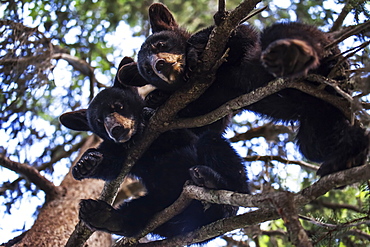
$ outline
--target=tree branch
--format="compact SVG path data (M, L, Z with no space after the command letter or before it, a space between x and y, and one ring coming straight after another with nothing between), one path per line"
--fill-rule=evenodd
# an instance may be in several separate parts
M280 156L248 156L243 158L245 159L243 160L251 162L256 161L261 161L268 162L272 160L275 160L282 163L287 164L295 164L305 168L309 169L313 171L317 171L319 168L319 166L302 161L298 160L290 160L283 158Z
M258 207L258 210L233 217L220 220L203 227L196 231L187 234L183 236L178 236L171 239L167 239L148 243L127 243L117 246L176 246L180 246L200 242L227 232L233 230L260 223L265 221L280 218L276 208L276 203L288 192L277 192L254 195L243 194L230 191L218 190L210 190L205 188L192 185L184 186L183 192L188 197L194 199L204 201L211 203L248 207ZM370 179L370 165L363 166L354 168L326 176L300 192L296 193L290 193L292 197L289 201L294 205L297 209L307 204L311 201L331 190L338 187ZM158 218L163 217L167 217L163 211L157 215ZM176 209L171 210L172 204L165 212L176 212ZM278 209L282 207L279 203ZM299 233L301 237L301 229Z
M251 212L229 218L222 219L205 226L201 227L199 230L169 239L160 240L147 243L141 243L133 246L143 247L141 246L150 247L161 247L184 246L189 245L193 243L198 243L236 229L241 228L245 226L257 224L269 220L278 219L279 217L275 210L271 210L259 209Z
M345 204L333 203L318 199L319 200L315 200L310 203L312 205L317 205L321 207L321 206L335 210L347 209L359 213L363 212L360 208L354 205L349 204Z
M288 232L290 241L292 242L292 244L298 247L311 247L313 246L299 220L297 208L293 201L294 195L289 192L279 194L282 196L277 197L274 203L276 205L276 209L279 214L283 220Z
M253 128L252 128L247 131L243 133L238 133L234 136L230 138L229 137L229 141L235 143L233 142L245 141L250 140L256 137L264 137L267 141L271 141L276 140L275 138L280 134L286 133L290 135L294 134L293 133L293 129L285 125L278 125L270 123L267 123L267 124Z
M337 228L335 229L344 228L348 228L357 226L362 225L368 225L370 222L369 220L357 222L354 223L350 222L339 224L330 224L318 221L316 219L301 215L299 217L304 220L308 221L318 226L325 228ZM356 221L363 220L364 218L360 219L353 220ZM368 218L367 216L366 219Z
M177 119L169 122L162 128L166 131L172 129L190 128L199 127L215 122L226 116L231 113L235 113L240 110L240 109L257 102L266 97L272 94L280 91L285 88L287 88L289 84L288 80L284 80L279 78L272 81L267 85L263 87L258 88L247 94L242 95L234 99L227 102L220 107L204 115L196 117L183 119Z
M249 93L240 96L227 102L218 108L204 115L192 118L169 120L171 119L166 119L165 124L158 126L158 130L165 131L173 129L189 128L200 127L214 122L230 114L235 113L241 109L253 104L270 95L287 88L293 88L328 102L339 109L349 120L353 120L353 113L350 106L353 105L353 98L347 94L334 84L334 81L325 77L317 75L308 75L307 78L300 78L292 80L286 79L278 78L268 83L266 86L258 88ZM346 98L336 96L316 86L310 84L304 81L305 79L334 87L334 89ZM164 118L165 116L159 115Z
M134 244L135 243L137 244L139 239L140 239L145 236L151 232L159 226L166 222L173 217L180 213L189 205L192 200L187 194L183 192L175 202L170 206L159 213L155 216L151 220L143 230L137 235L133 237L129 238L122 238L112 247L119 247L130 246Z
M364 232L357 229L351 229L353 230L349 230L342 233L342 235L354 236L358 236L360 238L365 239L370 241L370 234L368 234Z
M341 12L333 24L329 32L333 32L338 30L343 24L343 22L347 15L349 14L353 7L351 3L347 2L344 7L343 7Z
M188 194L191 198L212 203L248 207L257 207L267 209L273 209L274 205L270 201L274 201L274 197L280 197L280 193L286 193L284 192L277 192L254 195L243 194L230 191L218 190L210 190L205 188L192 185L184 187L184 192ZM309 203L320 196L333 189L343 186L352 184L357 182L361 182L370 179L370 165L365 165L353 168L325 176L313 184L294 195L294 201L298 208Z
M105 85L97 81L97 80L94 73L94 68L88 63L84 60L66 53L55 53L50 57L53 59L63 59L67 61L74 69L80 72L84 75L90 78L90 95L89 99L90 101L93 99L94 95L94 86L96 83L98 87L106 87Z
M333 47L349 37L360 33L365 32L370 30L370 21L367 21L363 23L355 26L351 26L347 28L346 28L342 31L341 31L334 33L333 34L333 35L335 39L332 43L329 44L323 49L327 50Z
M340 110L347 119L352 120L353 118L353 112L351 107L354 99L350 96L345 98L339 97L329 93L323 89L319 91L319 88L307 83L303 82L295 82L291 84L288 87L296 89L313 96L323 100L331 104ZM318 82L322 84L330 85L332 84L328 84L331 79L327 78L317 75L308 75L307 79L313 79L312 81ZM332 85L335 86L335 84ZM350 102L347 101L350 100Z
M29 165L22 163L12 161L3 154L0 154L0 165L17 173L21 174L45 192L48 200L51 200L60 195L64 193L64 189L62 187L56 186L51 182L41 175L37 169Z
M222 236L222 240L223 238L227 243L228 244L224 246L229 246L246 247L250 247L249 242L248 244L248 240L237 240L229 236Z
M91 77L94 73L94 68L89 65L86 61L79 58L66 53L54 53L51 58L54 59L63 59L67 61L74 69L80 71L83 75Z
M268 231L264 230L261 230L261 235L274 236L281 236L285 237L287 236L287 232L282 230L272 230Z
M79 142L78 143L73 145L72 148L67 151L60 152L56 152L58 153L58 155L52 156L51 160L48 162L44 163L39 166L35 168L38 172L42 171L48 168L63 158L69 157L73 152L77 151L83 146L87 139L86 137ZM7 190L13 190L17 187L19 182L23 180L24 178L25 177L21 176L16 179L10 183L5 184L5 186L0 187L0 195L4 193ZM51 150L55 152L55 149Z

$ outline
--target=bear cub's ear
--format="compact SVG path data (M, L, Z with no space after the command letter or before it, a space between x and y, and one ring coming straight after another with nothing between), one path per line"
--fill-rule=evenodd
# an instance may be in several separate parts
M124 57L121 61L119 65L117 73L115 78L113 87L116 87L126 89L128 85L129 86L141 87L146 85L148 84L146 80L141 76L137 67L137 64L132 58L128 57Z
M66 127L73 130L80 131L87 131L91 130L91 129L88 124L86 113L87 109L82 109L77 111L69 112L62 114L59 118L60 123Z
M160 3L153 3L149 8L149 16L152 32L154 33L166 30L172 30L179 27L178 26L178 25L170 11L166 6Z

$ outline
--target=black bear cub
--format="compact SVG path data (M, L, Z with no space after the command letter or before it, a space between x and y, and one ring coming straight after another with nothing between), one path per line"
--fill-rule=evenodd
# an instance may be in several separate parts
M217 133L208 132L198 136L186 129L165 132L156 140L136 163L130 173L141 179L147 190L147 195L124 203L116 209L103 201L89 200L82 200L79 217L91 228L130 237L140 233L155 214L170 206L179 196L186 181L190 180L197 185L213 189L223 189L248 193L248 188L244 165L241 159L227 141ZM116 178L120 171L127 154L127 150L134 140L142 135L143 126L146 118L143 114L144 103L134 88L122 88L115 86L100 92L89 105L88 109L65 113L60 118L61 123L65 126L74 130L92 131L104 140L99 147L87 150L72 169L74 178L80 180L86 178L97 178L108 180ZM223 205L214 204L206 206L199 201L194 200L184 211L156 229L152 233L165 237L171 237L192 231L202 226L222 218L235 215L238 207Z
M290 77L312 73L328 76L334 68L346 68L347 64L343 62L340 66L335 66L341 58L339 49L335 46L326 51L324 47L331 43L331 37L314 27L299 23L279 23L267 28L260 34L253 27L246 25L240 25L231 35L227 45L229 49L227 61L221 65L217 72L215 81L203 95L179 112L179 117L191 117L203 115L217 108L229 100L258 88L266 85L277 76ZM260 101L245 108L275 121L281 121L289 123L298 121L300 125L297 135L297 143L302 154L309 160L322 163L317 174L323 176L339 171L364 164L367 158L369 143L369 138L364 129L357 125L352 125L336 107L322 100L295 89L284 89L279 92L269 96ZM159 3L154 3L149 10L150 21L153 34L147 38L138 54L138 62L121 70L118 74L118 79L123 75L126 79L143 77L139 81L145 80L159 89L151 93L147 98L147 104L156 106L160 104L174 91L186 82L187 74L193 69L207 42L213 27L206 28L192 35L179 27L169 10L163 5ZM208 129L221 132L226 127L225 123L227 119L192 131L200 133ZM336 78L340 80L344 78L339 69Z

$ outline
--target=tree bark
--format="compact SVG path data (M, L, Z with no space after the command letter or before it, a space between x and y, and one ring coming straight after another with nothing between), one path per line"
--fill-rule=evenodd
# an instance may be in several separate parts
M94 179L88 179L81 181L74 180L70 171L59 186L64 189L65 193L61 194L49 201L47 199L40 212L34 224L31 229L27 231L21 241L14 245L23 247L30 246L47 247L64 246L73 231L78 220L79 203L81 199L88 198L96 198L99 196L104 184L103 181ZM101 232L95 232L86 244L88 247L94 246L98 247L107 246L111 246L112 242L110 234ZM78 160L85 150L92 147L97 146L100 141L92 135L81 149L77 158L74 163Z

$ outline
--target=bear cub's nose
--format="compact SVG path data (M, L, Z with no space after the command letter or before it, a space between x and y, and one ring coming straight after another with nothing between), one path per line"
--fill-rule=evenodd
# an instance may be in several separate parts
M127 134L128 136L129 131L130 130L121 126L115 126L111 131L111 135L118 141L123 140L121 139L126 139Z

